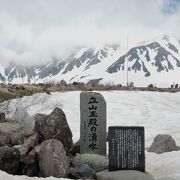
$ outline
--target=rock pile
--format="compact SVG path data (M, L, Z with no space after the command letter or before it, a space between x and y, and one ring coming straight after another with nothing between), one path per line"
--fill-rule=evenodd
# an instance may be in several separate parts
M73 155L68 156L69 150L73 148L72 133L67 122L66 117L63 111L59 108L55 108L50 115L36 114L34 118L29 115L26 110L18 110L15 114L16 121L7 121L4 113L0 113L0 169L14 175L14 174L21 175L45 177L51 176L58 177L63 177L67 176L69 170L70 162L70 158Z
M49 115L41 114L37 114L33 117L30 116L25 109L19 110L16 111L15 116L16 121L6 121L5 114L1 113L0 116L0 169L14 175L26 175L32 177L36 176L39 177L47 177L52 176L60 178L64 177L69 178L77 179L82 178L94 178L96 173L107 168L108 162L107 157L99 155L89 154L80 154L80 145L79 141L74 144L72 138L72 133L67 122L66 117L64 113L61 108L56 107Z
M95 154L80 154L80 145L79 141L73 144L72 133L70 129L64 113L61 108L56 108L48 115L40 114L36 114L34 118L26 113L19 113L23 114L24 120L23 120L22 116L16 116L21 118L20 120L12 121L7 120L4 114L0 112L0 169L14 175L26 175L32 177L36 176L39 177L47 177L52 176L60 178L64 177L72 179L107 179L112 175L116 180L120 176L132 179L135 175L135 173L129 174L126 172L113 172L111 173L107 172L108 164L108 158L104 156ZM176 145L175 141L169 135L158 135L149 149L150 152L161 153L180 149ZM149 174L145 174L137 172L137 177L141 176L145 179L152 179ZM34 128L32 125L29 130L27 119L33 119Z

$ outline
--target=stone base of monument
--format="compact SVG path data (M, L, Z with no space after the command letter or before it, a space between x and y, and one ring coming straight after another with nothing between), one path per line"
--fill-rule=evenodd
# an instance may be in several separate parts
M101 171L97 173L96 174L96 180L155 180L153 176L150 174L146 172L144 173L139 171L131 170L127 170L111 171L110 172L107 170L103 170L105 171Z

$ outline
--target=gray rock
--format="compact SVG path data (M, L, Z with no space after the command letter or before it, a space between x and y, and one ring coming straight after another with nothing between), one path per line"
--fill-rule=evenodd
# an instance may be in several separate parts
M39 141L39 137L38 133L36 133L32 135L25 140L23 145L28 148L32 148L36 146L37 144L38 146Z
M70 168L69 172L68 173L68 177L72 179L82 179L93 178L95 175L96 171L92 168L86 164L77 164L74 168Z
M4 147L0 147L0 170L6 171L7 173L12 174L13 174L13 175L18 173L19 164L20 160L20 153L17 149L13 147L3 146Z
M26 156L29 150L29 149L25 147L22 145L18 145L14 146L14 147L19 150L20 154L20 162L23 162L24 157Z
M38 166L36 166L33 164L31 165L25 165L22 170L22 175L25 175L31 177L35 177L36 176L37 178L39 171Z
M103 170L108 168L108 158L104 156L96 154L79 154L73 158L72 162L73 166L75 166L79 164L86 164L93 168L96 172Z
M21 162L24 164L31 165L36 163L37 159L37 154L35 150L34 149L30 151L29 151L25 154L24 158L22 158Z
M44 141L41 145L41 148L39 154L39 160L40 176L45 177L53 176L56 177L64 177L66 174L68 170L69 166L69 161L66 155L66 153L64 149L63 144L59 141L55 139L51 139L51 140Z
M14 117L16 120L21 126L24 130L27 135L31 135L33 133L35 122L34 118L31 116L29 114L26 109L23 108L19 108L18 110L17 108L14 114Z
M6 146L4 145L11 146L18 145L23 143L24 137L24 133L22 129L18 123L11 123L5 122L7 123L1 123L0 126L0 146Z
M104 171L103 171L96 173L96 180L155 180L151 174L147 173L139 172L141 171L129 170L113 171L110 172L106 170Z
M34 147L35 152L38 154L39 154L41 147L41 145L38 145Z
M67 86L67 84L65 80L61 80L60 82L60 86Z
M22 174L24 175L31 176L29 177L38 176L39 174L39 166L38 155L35 151L34 149L27 153L26 155L23 159L22 162L24 166L23 165Z
M176 143L174 139L169 135L164 134L161 134L157 135L154 139L154 140L152 144L148 149L148 152L153 152L158 154L168 152L180 150L180 147L176 146Z
M81 113L80 136L80 152L83 153L87 153L98 154L106 156L106 103L103 96L99 93L93 92L82 92L80 95L80 109Z
M0 123L2 123L6 122L5 115L5 113L0 113Z
M19 150L20 154L20 174L32 177L34 176L38 176L39 174L39 164L38 155L36 151L34 149L30 150L30 149L25 147L22 145L13 146L15 147L15 148Z
M56 107L50 115L38 114L35 115L35 126L34 131L38 133L42 138L41 141L47 140L50 139L57 139L62 142L66 151L68 151L71 147L73 143L72 138L72 133L67 122L66 117L64 113L61 108Z
M73 155L73 156L77 154L78 153L79 155L80 151L80 140L78 140L72 147L69 151L69 153Z
M38 176L39 174L39 169L38 156L37 152L33 149L32 150L28 148L23 146L24 145L18 145L14 147L17 148L19 150L20 154L20 172L21 170L20 174L32 177L34 176Z

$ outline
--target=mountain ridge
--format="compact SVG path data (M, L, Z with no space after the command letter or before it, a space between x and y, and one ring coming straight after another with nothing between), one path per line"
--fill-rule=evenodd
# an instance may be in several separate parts
M123 84L127 81L127 63L128 65L128 73L132 81L136 83L141 79L145 84L151 82L155 83L159 81L159 77L163 75L171 74L172 79L166 80L168 84L174 82L180 74L180 40L174 36L164 35L160 37L149 41L148 41L143 44L131 48L126 52L124 52L119 44L110 44L106 45L96 48L82 48L72 55L70 55L68 60L60 60L56 59L49 63L44 65L32 65L27 67L22 65L11 64L7 67L0 67L0 81L7 83L37 83L41 82L66 80L68 82L78 81L87 82L93 79L102 79L101 82L106 83L111 81L116 84L120 83Z

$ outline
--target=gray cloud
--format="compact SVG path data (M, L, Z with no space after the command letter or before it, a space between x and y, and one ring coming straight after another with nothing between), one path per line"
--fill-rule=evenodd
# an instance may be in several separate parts
M178 28L180 21L180 11L179 4L177 4L176 11L170 14L164 13L162 9L166 0L150 0L148 1L140 0L87 0L31 0L27 1L23 0L0 0L0 64L15 60L22 63L34 63L47 62L51 57L55 56L59 57L64 56L76 46L93 46L108 42L119 42L124 45L127 35L129 36L130 46L134 45L139 41L163 34L172 34L180 37L180 32Z

